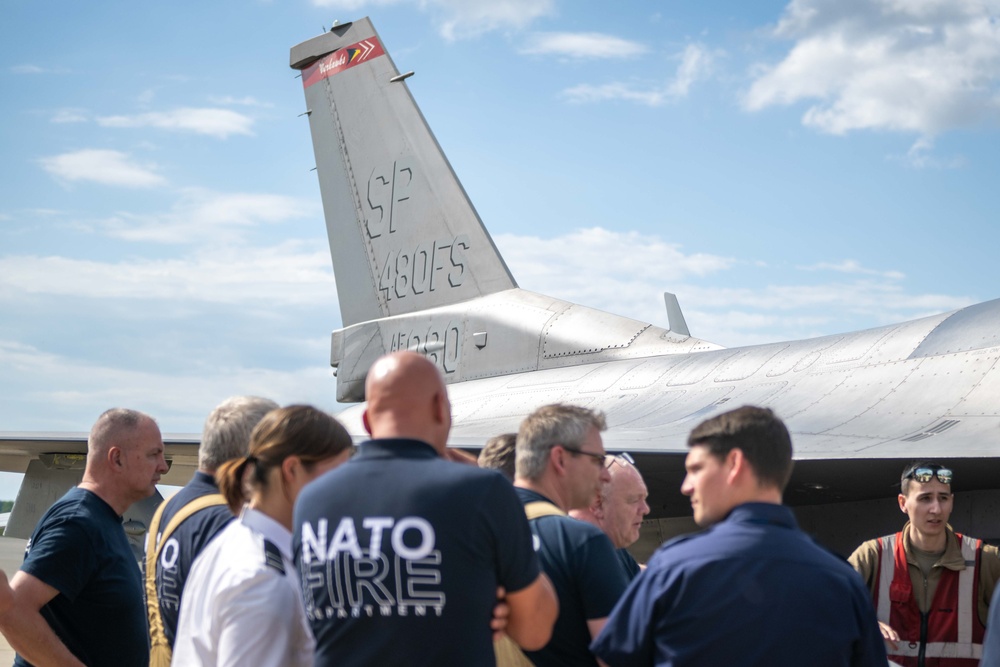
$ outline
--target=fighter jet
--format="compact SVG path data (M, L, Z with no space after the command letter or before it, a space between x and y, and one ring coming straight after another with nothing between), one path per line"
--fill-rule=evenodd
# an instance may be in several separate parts
M365 375L376 357L395 350L415 350L434 362L445 376L453 408L452 445L477 448L493 435L513 430L534 407L562 401L605 411L610 425L603 438L608 451L628 451L636 458L650 488L655 530L645 530L653 542L690 526L688 500L679 493L688 431L703 419L746 403L772 407L791 429L798 465L785 501L797 506L800 522L848 550L867 537L898 528L893 487L905 462L915 458L947 459L956 471L956 489L963 492L994 487L1000 454L1000 299L898 325L812 339L728 349L691 336L673 294L666 294L669 330L519 288L413 99L407 81L412 72L400 73L368 18L344 24L291 48L290 65L301 73L343 323L331 338L331 364L336 372L338 401L363 401ZM1000 536L1000 521L986 511L974 514L977 534ZM362 437L361 404L340 413L352 433ZM857 517L846 532L840 520L849 501ZM979 497L1000 498L982 490Z
M603 439L609 452L629 451L647 480L652 511L636 551L647 553L665 538L694 528L688 499L679 493L688 431L703 419L746 403L770 407L787 422L793 437L797 466L784 500L795 507L800 524L829 545L846 552L867 538L899 529L894 483L906 462L919 458L946 460L954 470L958 499L952 522L980 536L1000 538L1000 515L993 511L1000 496L1000 384L1000 299L901 324L818 338L729 349L691 336L674 295L665 295L669 329L520 289L411 95L408 72L400 73L368 18L340 25L291 49L290 65L301 74L343 325L332 333L330 362L336 374L336 399L353 405L339 415L357 439L366 437L361 420L366 372L383 353L407 349L421 353L438 365L448 385L453 411L452 446L477 450L492 435L516 430L523 416L544 403L567 402L605 411L610 426ZM46 434L0 434L0 469L27 472L4 534L26 538L43 510L80 478L86 438ZM164 437L173 466L164 483L185 483L196 466L197 436ZM129 510L130 534L139 545L157 496Z

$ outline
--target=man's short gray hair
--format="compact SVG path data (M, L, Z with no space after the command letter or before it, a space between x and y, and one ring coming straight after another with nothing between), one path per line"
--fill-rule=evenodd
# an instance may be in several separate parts
M199 449L199 469L213 473L223 463L230 460L247 456L251 433L255 427L267 413L280 407L277 403L269 399L252 396L236 396L225 400L212 411L206 420Z
M111 408L100 415L92 427L88 439L88 454L95 454L107 451L112 446L122 447L131 435L139 428L141 423L145 420L155 421L148 415L136 410L124 408Z
M602 412L568 404L550 404L537 409L522 421L517 435L516 456L516 476L534 481L540 479L545 472L551 450L557 444L575 448L580 446L592 427L602 432L607 428L605 416Z

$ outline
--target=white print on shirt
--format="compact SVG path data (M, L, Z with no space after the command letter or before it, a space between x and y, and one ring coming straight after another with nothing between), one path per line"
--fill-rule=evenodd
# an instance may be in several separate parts
M160 585L157 592L161 606L166 609L179 610L180 598L180 585L177 566L180 554L179 543L176 538L171 537L164 545L161 551L160 562L161 569L160 574Z
M439 617L443 612L445 593L440 590L442 555L435 547L436 538L433 526L421 517L408 516L397 520L390 517L366 517L360 522L368 544L363 548L354 519L350 517L343 517L330 537L328 519L319 519L314 527L311 522L304 523L301 530L302 576L307 616L311 619L387 616L426 616L430 612ZM383 545L391 547L391 551L383 550Z

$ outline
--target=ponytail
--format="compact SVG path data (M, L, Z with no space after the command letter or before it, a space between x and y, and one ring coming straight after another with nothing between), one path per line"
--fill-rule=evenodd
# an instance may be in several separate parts
M308 469L316 463L335 456L353 448L351 437L337 419L322 411L309 405L294 405L273 410L265 415L251 433L248 456L224 462L216 471L216 481L220 492L233 512L237 515L248 498L248 490L267 489L269 471L280 466L288 456L297 456Z

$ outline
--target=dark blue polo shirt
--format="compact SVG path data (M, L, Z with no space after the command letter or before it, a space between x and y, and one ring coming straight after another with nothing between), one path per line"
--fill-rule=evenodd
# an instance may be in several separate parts
M598 664L588 649L591 639L587 621L607 617L628 584L612 543L600 529L593 525L567 516L543 516L529 522L542 568L552 582L559 600L559 613L550 642L540 651L525 653L539 667L562 666L573 667ZM552 502L536 492L521 488L515 488L519 498L524 505L534 501Z
M90 667L146 666L149 660L149 642L140 570L123 529L122 519L105 501L90 491L74 487L46 511L32 533L21 569L57 590L58 594L41 609L41 614L58 637L75 656ZM22 667L30 664L18 655L14 664Z
M533 583L540 573L525 515L509 481L497 472L443 460L429 444L413 440L383 439L362 443L353 459L320 477L303 490L295 505L293 550L300 573L306 612L317 643L315 666L367 665L455 666L495 665L490 626L498 584L513 593Z
M227 505L206 508L189 517L178 526L161 550L160 557L156 565L156 581L160 612L166 636L170 645L174 643L183 588L194 559L204 548L234 517ZM191 481L167 501L160 520L159 528L161 535L175 514L188 503L202 496L219 493L213 476L197 470Z
M887 660L872 604L860 577L846 562L817 545L798 528L790 508L775 504L749 503L734 508L726 519L703 532L669 541L655 553L644 572L633 581L592 646L593 652L613 667L633 665L671 667L714 665L776 667L837 667L858 666L885 667Z

